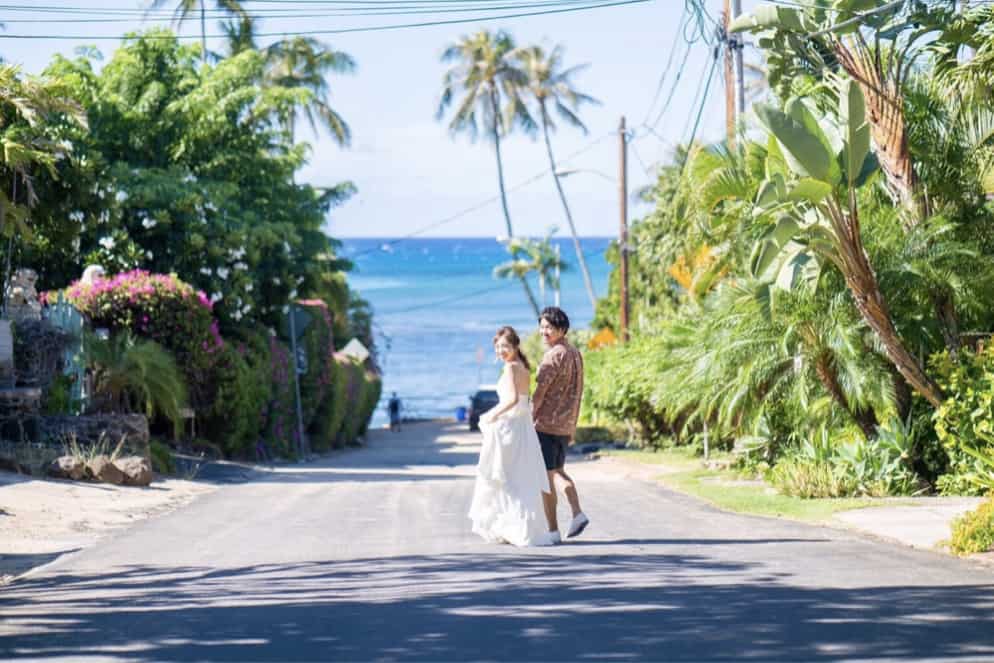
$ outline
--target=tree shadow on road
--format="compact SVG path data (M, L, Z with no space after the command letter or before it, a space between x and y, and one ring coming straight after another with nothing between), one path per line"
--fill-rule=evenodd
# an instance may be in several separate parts
M452 553L230 568L132 566L96 574L56 574L23 580L0 593L0 656L46 657L96 655L141 660L333 660L412 659L582 660L587 659L720 660L949 659L994 658L994 585L983 582L955 586L915 585L911 575L903 586L818 587L792 584L789 575L757 563L721 561L704 554L549 554L549 550L506 551L501 553Z

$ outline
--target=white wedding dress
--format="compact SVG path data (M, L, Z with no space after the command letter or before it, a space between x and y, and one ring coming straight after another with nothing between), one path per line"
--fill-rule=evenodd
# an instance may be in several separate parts
M480 422L483 440L476 476L475 488L469 514L473 531L489 542L504 542L519 546L551 545L552 541L544 513L542 493L548 492L549 484L539 441L532 420L531 405L527 394L519 394L517 404L491 423ZM510 370L505 369L498 384L499 408L512 400L515 389L513 377Z

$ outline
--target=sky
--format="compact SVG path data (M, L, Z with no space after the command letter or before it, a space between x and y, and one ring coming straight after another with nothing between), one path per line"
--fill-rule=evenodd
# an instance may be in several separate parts
M265 18L257 29L275 33L374 26L474 16L474 23L330 35L319 37L334 48L349 53L359 64L356 74L331 78L331 103L352 128L352 147L341 149L328 136L303 129L298 137L313 144L311 158L298 179L325 187L348 179L358 187L358 195L330 213L325 230L334 237L492 237L506 234L497 195L496 167L491 143L450 136L445 123L434 119L446 65L439 58L446 45L480 28L508 30L519 44L563 45L567 64L590 64L575 80L576 86L602 103L581 109L589 134L562 126L552 139L561 170L579 171L562 179L579 233L584 236L609 236L618 233L618 124L623 115L634 132L629 149L629 188L633 190L652 181L653 165L667 161L675 145L688 139L699 108L703 108L698 136L705 140L719 140L724 130L724 99L719 65L704 104L694 102L707 77L712 52L703 41L693 45L665 114L659 113L680 68L685 46L681 22L685 0L659 0L566 13L479 22L476 17L533 11L539 0L520 0L518 9L454 15L293 18ZM56 52L70 55L80 46L96 45L108 59L117 42L95 40L170 22L168 13L180 0L165 0L163 12L143 20L129 12L121 22L81 23L82 14L72 23L30 23L17 20L68 17L47 7L119 11L145 8L147 3L136 0L21 0L28 11L3 10L0 20L7 24L0 34L0 56L32 73L40 73ZM503 142L510 211L516 235L541 236L552 225L567 233L563 212L549 170L543 143L517 134ZM250 11L284 11L288 13L342 13L328 7L337 3L248 0L243 5ZM199 39L199 21L190 21L179 28L182 36ZM12 39L11 35L70 35L73 39ZM714 18L721 16L722 0L703 0ZM674 45L677 50L659 95L656 91ZM630 219L647 213L646 205L630 205ZM410 0L422 6L444 4L445 0ZM208 24L208 34L220 33L215 19ZM756 2L744 1L745 12ZM220 39L208 45L220 49Z

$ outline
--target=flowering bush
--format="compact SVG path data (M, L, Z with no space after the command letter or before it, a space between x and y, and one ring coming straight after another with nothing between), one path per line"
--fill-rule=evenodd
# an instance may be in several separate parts
M268 404L265 409L265 421L263 425L264 434L270 453L282 456L295 456L297 448L295 405L295 398L290 350L287 346L272 335L268 340L269 352L269 361L268 372L270 391Z
M225 346L212 313L212 305L207 296L173 275L153 274L143 270L133 270L91 283L75 282L66 291L66 298L88 318L93 327L121 331L126 330L159 343L172 354L183 371L190 391L191 405L198 411L209 409L215 397L214 390L206 379L215 361L215 355Z

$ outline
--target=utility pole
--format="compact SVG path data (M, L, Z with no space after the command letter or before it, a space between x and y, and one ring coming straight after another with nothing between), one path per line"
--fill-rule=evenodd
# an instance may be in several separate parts
M620 296L621 300L619 316L620 338L621 343L626 343L629 338L629 304L628 281L628 250L627 201L627 134L625 116L621 117L619 129L619 144L620 148L619 175L620 230L619 235L620 259Z
M743 55L744 45L741 35L734 35L734 45L736 76L736 91L738 116L740 119L745 112L745 91ZM732 0L732 20L736 19L741 13L741 0Z
M729 148L734 148L736 132L736 100L735 96L734 43L729 28L731 20L731 0L724 0L723 22L724 36L724 68L726 112L726 137Z

